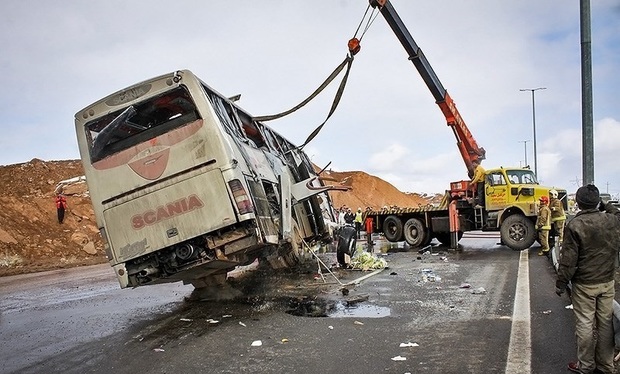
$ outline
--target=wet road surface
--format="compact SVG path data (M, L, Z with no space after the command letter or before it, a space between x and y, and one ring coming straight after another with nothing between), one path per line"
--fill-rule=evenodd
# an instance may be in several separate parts
M461 239L462 251L453 251L439 245L424 253L376 239L375 251L388 261L388 268L347 288L349 294L344 297L341 284L366 276L371 272L336 270L337 280L324 270L325 284L314 271L264 276L259 272L246 272L233 283L247 296L235 301L189 301L193 288L179 283L120 290L109 265L0 278L0 360L2 373L136 373L470 373L565 373L566 363L574 358L575 346L571 311L564 308L570 300L554 295L554 271L550 261L536 255L537 247L522 253L497 245L498 236L476 232ZM524 278L520 260L526 265L529 294L528 333L514 337L515 305L517 279ZM320 256L328 264L335 263L335 253L325 253ZM507 365L508 357L529 368ZM522 346L510 346L511 338Z

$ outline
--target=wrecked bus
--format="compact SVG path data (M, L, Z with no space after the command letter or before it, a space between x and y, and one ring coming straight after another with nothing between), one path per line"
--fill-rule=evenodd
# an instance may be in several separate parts
M179 281L199 287L222 283L228 271L259 259L274 268L293 266L303 257L303 242L328 242L330 238L327 220L334 220L327 190L335 188L323 184L305 153L282 136L253 118L230 100L208 86L187 69L147 80L112 94L86 107L74 116L79 148L98 227L105 243L106 254L122 288Z

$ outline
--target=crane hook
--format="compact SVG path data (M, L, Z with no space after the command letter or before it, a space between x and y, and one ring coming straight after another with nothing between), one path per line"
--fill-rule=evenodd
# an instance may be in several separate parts
M348 41L348 47L349 51L351 54L353 56L359 52L361 48L360 41L360 40L356 38L353 38Z

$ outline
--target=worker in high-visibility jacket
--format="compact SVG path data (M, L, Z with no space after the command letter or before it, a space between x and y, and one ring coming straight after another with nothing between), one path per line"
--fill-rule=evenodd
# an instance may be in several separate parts
M551 221L556 233L558 237L558 243L562 244L563 238L563 234L566 218L565 212L561 200L558 199L558 194L557 190L553 189L550 192L550 202L549 206L551 211Z
M540 204L537 222L536 223L536 228L539 233L539 240L541 245L541 249L538 253L539 256L547 255L549 251L549 232L551 229L551 212L549 208L549 200L547 196L541 196L539 200Z
M363 215L361 207L359 207L355 215L354 222L356 230L357 238L358 239L360 239L360 234L363 220L362 217Z

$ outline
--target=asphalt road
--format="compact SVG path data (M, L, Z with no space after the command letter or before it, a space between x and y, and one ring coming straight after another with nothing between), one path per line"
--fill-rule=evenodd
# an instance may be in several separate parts
M441 246L423 254L378 240L374 250L388 261L388 268L347 287L349 294L344 297L341 284L368 276L370 272L337 270L333 276L324 270L325 284L315 270L266 276L258 272L248 272L237 277L236 287L244 290L246 296L235 301L191 301L192 287L178 283L121 290L107 265L0 278L0 373L381 373L564 373L569 361L574 360L576 349L571 310L565 308L570 302L567 296L557 297L554 293L554 270L550 260L536 255L538 248L517 252L497 244L498 236L480 233L466 236L461 240L462 251L450 251ZM335 261L335 253L323 253L320 257L329 264Z

